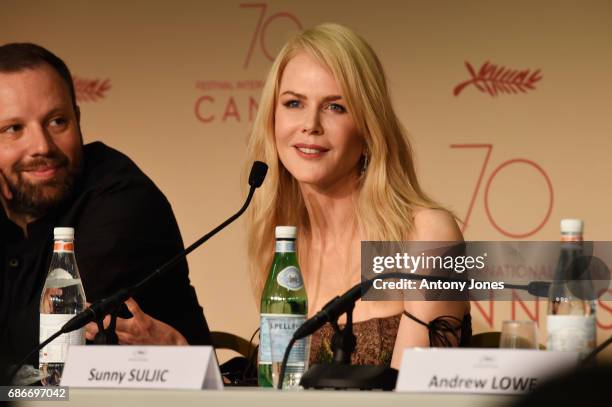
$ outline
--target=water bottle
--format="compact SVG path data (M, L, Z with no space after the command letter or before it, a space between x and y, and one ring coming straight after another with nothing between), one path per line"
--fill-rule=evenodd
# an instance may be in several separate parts
M47 277L43 289L40 304L40 323L39 338L41 343L54 334L70 319L85 308L86 300L75 257L74 246L74 229L66 227L54 228L53 253ZM39 356L39 368L43 377L46 377L40 381L45 385L59 385L69 345L85 345L85 328L80 329L60 336L48 345L41 349Z
M561 252L554 278L549 291L547 326L547 350L576 351L583 357L595 348L596 342L596 305L592 296L585 294L585 288L591 281L579 280L582 270L577 270L585 263L580 261L583 255L583 221L578 219L562 219L561 224Z
M278 226L275 230L276 241L274 259L261 297L260 340L258 374L258 379L260 387L272 387L278 379L282 358L286 348L294 332L307 319L307 298L296 254L296 226ZM283 383L285 388L296 387L306 367L308 356L307 339L302 339L294 344L287 366Z

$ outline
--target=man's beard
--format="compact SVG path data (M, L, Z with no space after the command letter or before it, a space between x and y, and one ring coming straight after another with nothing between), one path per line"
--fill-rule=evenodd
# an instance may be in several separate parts
M72 169L67 158L62 152L56 152L44 157L40 157L31 161L26 165L20 163L15 166L14 171L17 175L17 181L13 183L6 176L8 186L13 196L12 200L6 202L8 208L11 212L29 216L35 219L42 217L60 205L71 196L77 178L81 171L81 160L74 164ZM55 177L35 183L31 183L23 177L24 171L30 171L46 167L57 167L59 172Z

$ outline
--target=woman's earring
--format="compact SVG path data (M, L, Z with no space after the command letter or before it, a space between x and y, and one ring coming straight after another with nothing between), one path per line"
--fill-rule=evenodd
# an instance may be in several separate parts
M363 155L363 158L361 172L361 176L364 176L368 166L369 162L369 155L367 150L366 150Z

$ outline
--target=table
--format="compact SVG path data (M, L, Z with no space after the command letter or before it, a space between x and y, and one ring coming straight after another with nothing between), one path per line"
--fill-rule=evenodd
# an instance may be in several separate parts
M201 391L189 390L142 390L90 389L70 388L68 402L31 401L15 403L20 407L58 407L62 406L111 407L165 407L216 406L231 407L235 406L296 407L361 407L421 406L426 407L476 407L507 406L517 401L518 396L506 395L439 394L405 393L374 391L277 391L270 389L248 388L229 388L219 391L205 390Z

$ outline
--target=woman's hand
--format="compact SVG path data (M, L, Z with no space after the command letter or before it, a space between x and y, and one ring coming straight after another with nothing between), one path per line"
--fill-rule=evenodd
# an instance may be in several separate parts
M127 319L117 318L116 328L115 330L120 344L137 345L188 345L188 343L182 334L169 325L150 316L142 311L134 299L130 297L125 304L134 317ZM93 340L98 330L97 324L93 322L86 325L86 339ZM110 316L106 316L104 320L104 327L107 328L110 323Z

